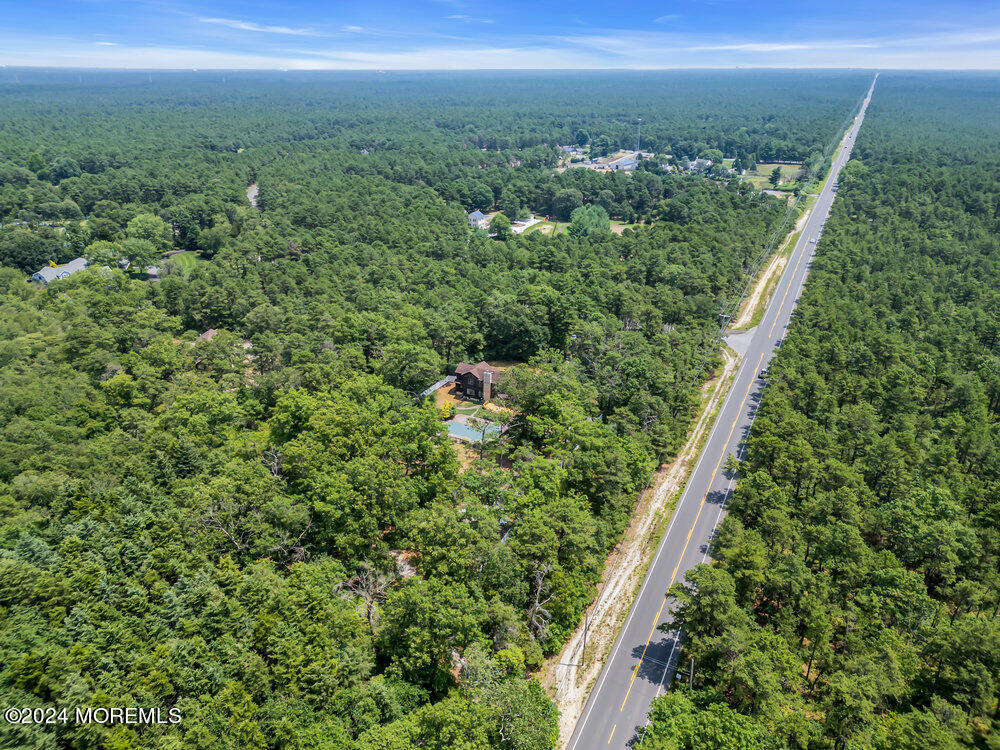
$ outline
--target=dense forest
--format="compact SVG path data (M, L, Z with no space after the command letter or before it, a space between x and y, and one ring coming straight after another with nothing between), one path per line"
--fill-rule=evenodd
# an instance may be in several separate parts
M556 740L554 706L531 674L576 626L652 467L678 450L697 404L698 386L713 370L719 313L786 214L785 203L738 180L671 174L648 162L633 175L554 170L557 144L584 138L626 145L639 111L655 151L808 159L822 152L864 88L865 74L734 73L583 75L72 75L5 72L0 89L0 599L0 693L6 706L160 706L181 711L182 724L138 727L0 725L0 744L13 747L355 748L550 748ZM503 386L513 406L508 429L473 461L448 438L439 410L415 395L460 363L481 358L514 364ZM468 227L466 212L476 208L549 213L571 221L562 234L490 235ZM91 267L45 287L27 282L28 273L84 254ZM608 216L642 223L615 235ZM259 210L246 201L248 184L259 184Z
M693 691L686 685L654 703L644 748L1000 748L1000 307L1000 82L995 75L881 75L852 159L841 175L840 189L791 328L771 368L772 377L749 441L737 488L715 549L716 564L695 569L674 591L687 654L695 663Z

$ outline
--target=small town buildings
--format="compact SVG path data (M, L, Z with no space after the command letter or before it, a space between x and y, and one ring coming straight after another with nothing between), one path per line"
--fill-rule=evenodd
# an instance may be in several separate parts
M698 158L687 162L687 166L688 170L700 172L708 170L712 165L713 163L710 159Z
M467 218L469 227L475 229L481 229L488 230L489 226L489 217L478 209L468 214Z
M456 368L455 392L457 396L471 400L489 401L498 392L496 386L506 375L483 360L477 364L460 363Z
M53 281L65 278L73 274L86 268L88 264L87 260L83 257L79 257L62 265L54 265L43 268L38 271L31 276L32 281L45 285Z

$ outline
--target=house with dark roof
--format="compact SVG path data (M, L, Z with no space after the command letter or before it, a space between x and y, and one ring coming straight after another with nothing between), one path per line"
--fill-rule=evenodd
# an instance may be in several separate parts
M498 392L497 385L504 377L505 373L492 366L484 361L477 364L461 363L457 366L455 373L455 392L458 397L473 400L490 401Z
M62 265L55 265L43 268L31 276L31 280L41 284L47 284L53 281L62 279L86 268L88 264L87 260L83 257L79 257Z

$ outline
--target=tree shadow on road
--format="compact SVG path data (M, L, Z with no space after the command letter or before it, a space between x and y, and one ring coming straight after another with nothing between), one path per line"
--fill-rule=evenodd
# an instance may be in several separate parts
M636 674L636 679L655 684L666 683L665 674L668 668L668 661L676 655L675 645L677 641L677 636L675 632L663 633L657 630L648 645L638 645L633 648L632 653L633 658L642 661Z

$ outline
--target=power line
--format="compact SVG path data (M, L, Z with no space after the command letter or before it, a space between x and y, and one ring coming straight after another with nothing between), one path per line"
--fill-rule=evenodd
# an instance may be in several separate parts
M715 353L724 338L730 322L740 308L765 260L773 254L774 247L789 219L802 202L804 194L800 193L794 202L789 204L771 236L768 244L757 253L751 262L738 296L724 299L719 315L721 324L711 342L704 347L701 359L692 372L692 381L696 383L710 356ZM824 159L814 165L807 176L807 181L812 181L820 167L831 157L863 105L868 91L861 97L853 110L854 114L848 114L837 131L840 135L834 137L823 153Z

